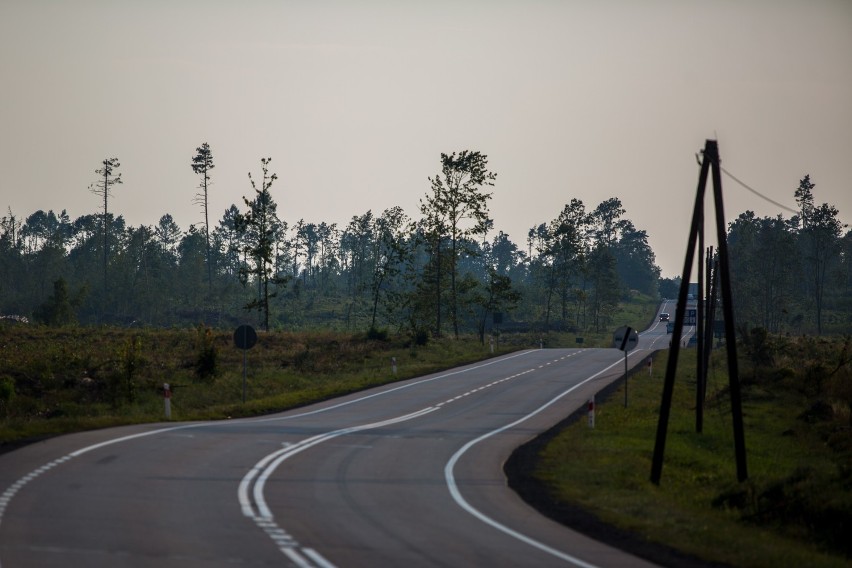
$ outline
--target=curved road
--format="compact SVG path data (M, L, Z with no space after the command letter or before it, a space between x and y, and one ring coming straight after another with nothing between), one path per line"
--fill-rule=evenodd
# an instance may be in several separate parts
M538 514L508 488L501 467L513 450L583 405L591 395L623 375L624 354L614 349L540 349L521 352L263 418L229 421L131 426L58 437L0 456L0 567L116 567L299 566L303 567L422 566L645 566L644 561L591 540ZM667 347L665 324L657 323L641 334L638 348L630 352L629 365L640 364L649 350Z

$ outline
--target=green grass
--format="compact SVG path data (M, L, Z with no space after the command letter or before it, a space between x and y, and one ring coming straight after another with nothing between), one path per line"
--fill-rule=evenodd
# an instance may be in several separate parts
M234 347L231 332L205 329L138 329L82 327L50 328L2 322L0 326L0 450L39 437L110 426L164 420L162 385L169 382L173 391L171 406L173 420L211 420L268 413L284 410L398 380L426 374L492 356L489 343L481 345L475 336L433 339L425 346L410 346L403 337L374 342L361 335L330 331L261 333L257 345L247 352L246 399L243 403L243 352ZM612 330L595 333L502 334L495 343L494 355L534 347L610 346ZM624 305L617 323L643 327L652 318L656 303L647 298ZM391 373L392 357L397 359L397 375Z
M623 408L623 391L612 394L608 402L597 406L595 429L579 420L547 445L535 474L557 499L582 506L603 521L709 561L738 566L848 566L851 559L842 557L852 512L848 451L828 448L822 432L798 418L805 407L803 397L793 389L767 389L765 385L749 384L744 388L743 403L749 480L737 483L731 411L723 357L717 360L709 381L703 433L695 433L695 350L684 350L681 358L669 424L662 477L658 487L650 482L651 462L654 448L667 352L662 352L655 361L653 377L642 369L629 380L629 408Z
M55 329L4 324L0 328L0 385L12 385L5 398L0 387L0 448L29 439L108 426L164 420L162 383L169 383L172 389L171 409L173 420L214 420L276 412L406 378L427 374L493 356L489 344L481 345L476 337L431 339L426 346L411 346L402 338L374 342L363 336L328 331L261 333L257 345L246 353L246 399L243 403L243 352L234 347L231 333L193 329L133 330L110 328L73 328ZM575 334L503 334L495 344L494 355L537 346L542 339L547 347L575 347ZM197 369L206 341L215 354L215 375L204 378ZM397 358L397 375L392 374L391 359ZM596 341L607 343L608 334L600 334Z
M483 347L475 337L433 339L425 346L411 346L403 337L379 342L362 336L329 331L260 333L257 345L246 353L246 399L243 403L243 352L234 347L231 333L204 329L138 330L107 328L73 328L55 329L17 325L0 325L0 448L39 437L108 426L164 420L163 382L172 386L172 420L211 420L276 412L387 383L433 372L493 356L488 342ZM494 355L538 346L538 336L520 334L502 337L495 345ZM569 339L555 335L546 337L549 345L565 344ZM391 359L397 358L397 374L392 374ZM211 377L200 370L215 370Z

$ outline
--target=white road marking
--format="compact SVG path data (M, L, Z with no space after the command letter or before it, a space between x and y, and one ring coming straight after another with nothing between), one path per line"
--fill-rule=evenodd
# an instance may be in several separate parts
M411 420L437 410L437 407L428 407L421 410L408 414L377 422L340 429L312 437L270 454L259 461L241 481L238 491L238 496L243 514L251 519L274 540L279 549L301 568L317 566L328 568L334 566L313 549L300 547L299 543L275 523L272 513L267 504L263 493L266 482L282 462L304 450L326 441L351 433L378 428ZM302 556L299 551L310 557L315 564Z
M222 421L213 421L162 428L107 440L84 447L52 461L23 476L6 489L0 496L0 523L1 525L7 504L22 487L43 473L69 460L94 450L114 444L163 433L187 429L214 426L222 423ZM484 367L506 360L527 355L535 350L527 350L507 356L495 358L484 363L463 369L442 374L396 387L341 403L311 411L270 418L233 420L228 423L250 423L287 420L328 411L424 383L434 381Z
M263 492L266 482L282 462L304 450L324 442L350 433L373 429L414 419L437 410L444 406L485 388L494 386L532 372L537 369L529 369L490 383L484 387L479 387L436 405L405 415L373 423L341 429L309 438L265 456L243 477L238 490L238 498L244 515L252 519L255 523L275 540L282 552L290 557L299 546L297 541L288 539L283 543L273 535L288 534L277 525L267 504ZM321 568L330 568L334 566L313 549L303 547L301 551L312 558ZM512 424L520 422L539 412L572 390L581 385L576 385L543 407ZM616 362L581 383L588 382L618 363ZM522 541L532 543L537 542L516 532ZM300 555L298 566L314 568L309 564L304 564ZM579 351L562 357L559 360L578 355ZM557 556L574 558L555 550ZM592 565L576 564L590 568Z
M244 516L249 517L277 543L284 554L300 567L309 568L316 566L327 568L333 567L317 552L309 547L301 550L310 560L297 552L298 543L275 523L263 495L263 488L268 477L284 460L324 441L350 433L410 420L434 411L475 391L470 391L460 396L410 414L375 423L343 429L312 437L294 444L289 444L259 461L245 476L238 487L238 496ZM182 425L158 429L107 440L84 447L54 460L27 474L8 487L0 497L0 524L11 500L19 490L45 472L69 460L103 447L136 439L185 429L206 427L218 425L221 421ZM270 418L234 420L230 423L250 423L287 420L325 412L404 389L482 368L510 359L530 354L539 350L529 350L508 356L496 358L481 364L439 375L311 411ZM530 369L488 384L489 387L522 376L536 369ZM578 386L578 385L516 423L536 414ZM536 542L505 527L519 539L532 544ZM252 496L257 508L256 514L249 498L249 489L254 481ZM488 523L488 519L470 507L469 511ZM477 442L498 432L499 430L471 442L463 450ZM586 382L618 363L614 364L586 380ZM575 352L559 359L563 359L579 354ZM577 566L592 566L583 564ZM503 428L511 427L514 423Z
M622 363L618 361L592 375L560 394L529 414L513 422L470 441L454 454L445 466L445 479L449 490L453 498L460 507L478 519L504 533L542 551L582 568L596 568L596 566L580 559L539 542L500 523L471 506L463 497L456 483L453 471L456 464L463 455L472 447L482 441L515 426L540 413L576 389L592 380L613 367Z

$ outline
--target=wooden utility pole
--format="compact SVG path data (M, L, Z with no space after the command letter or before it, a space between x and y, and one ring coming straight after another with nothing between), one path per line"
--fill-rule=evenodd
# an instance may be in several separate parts
M703 338L699 340L699 345L704 347L699 354L699 372L696 389L696 432L700 434L703 430L703 419L710 354L712 347L712 340L715 329L715 299L717 292L718 263L714 263L713 256L713 247L708 247L706 257L706 280L705 285L706 307L706 313L704 321L704 327Z
M700 226L698 244L698 280L696 294L697 301L696 338L696 405L696 432L700 432L704 421L698 421L698 416L703 410L703 398L699 399L702 395L707 369L704 365L705 338L706 334L704 323L704 298L705 259L704 238L704 219L703 214L700 220Z
M658 485L661 477L667 430L670 412L687 299L697 240L703 223L703 204L708 173L712 172L714 195L716 228L718 240L718 270L722 297L728 365L737 472L738 481L742 482L748 478L747 471L741 398L736 351L736 339L734 326L733 307L721 181L721 173L717 142L713 140L706 140L693 213L676 310L679 315L675 320L667 366L652 464L651 481ZM699 326L700 340L704 338L704 333ZM699 296L704 292L699 290Z

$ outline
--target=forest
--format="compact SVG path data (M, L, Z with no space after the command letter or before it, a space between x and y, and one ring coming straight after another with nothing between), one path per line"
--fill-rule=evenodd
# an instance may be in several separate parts
M645 230L635 227L617 196L590 207L573 198L550 220L530 228L524 243L515 243L495 228L487 206L498 175L489 169L487 155L472 150L444 155L414 218L398 207L355 214L346 226L315 220L283 221L270 191L277 178L269 158L261 159L260 176L249 174L250 196L228 207L217 221L208 210L208 191L215 172L212 148L204 142L187 164L198 177L198 186L186 193L203 213L204 223L182 229L167 212L153 225L128 226L122 215L109 209L110 198L122 183L119 160L106 158L94 172L90 190L102 202L98 210L72 220L67 213L40 210L22 218L9 210L0 220L0 318L55 326L98 325L163 327L196 325L227 329L246 322L263 330L332 329L375 334L405 334L422 343L431 336L477 334L483 342L487 334L528 330L601 331L613 326L612 315L619 303L636 298L676 297L680 279L662 279ZM759 326L773 333L838 333L852 329L852 234L839 220L839 211L829 204L816 205L810 176L804 176L794 197L801 210L790 217L759 218L747 210L729 224L728 238L736 315L743 328Z

